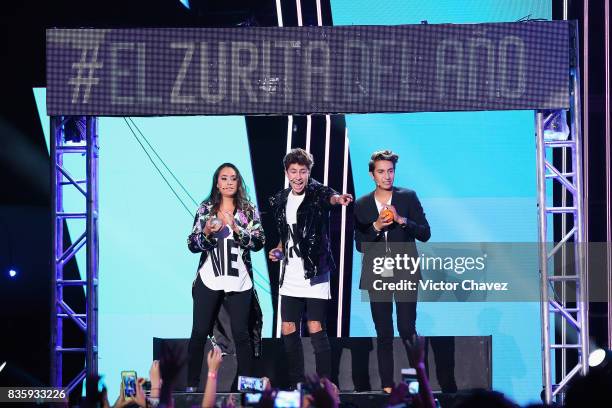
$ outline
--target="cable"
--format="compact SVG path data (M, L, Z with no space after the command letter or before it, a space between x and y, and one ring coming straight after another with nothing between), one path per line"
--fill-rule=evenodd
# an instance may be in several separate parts
M136 134L130 125L126 117L123 118L133 135L136 140L140 145L152 164L166 183L181 204L185 209L191 218L193 216L193 212L187 207L178 194L163 174L150 155L142 143L138 138Z
M196 207L199 205L196 201L190 194L188 191L178 179L164 161L159 155L154 148L149 142L132 118L128 118L129 120L136 129L143 139L166 169L171 175L181 188L192 201Z

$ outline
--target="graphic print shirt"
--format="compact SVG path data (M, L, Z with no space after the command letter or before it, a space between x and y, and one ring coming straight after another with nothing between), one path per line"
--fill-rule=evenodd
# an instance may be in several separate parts
M217 241L216 247L210 251L209 256L199 270L199 275L205 286L212 290L222 290L226 292L243 292L253 287L252 282L242 258L242 250L233 238L233 234L228 225L215 234Z
M287 256L287 264L285 267L285 273L282 285L278 291L282 295L296 297L330 299L330 295L329 274L319 275L311 279L304 279L305 271L298 244L300 235L297 230L297 210L304 200L305 194L297 195L290 192L288 196L286 207L286 221L288 225L289 237L285 251L285 256Z

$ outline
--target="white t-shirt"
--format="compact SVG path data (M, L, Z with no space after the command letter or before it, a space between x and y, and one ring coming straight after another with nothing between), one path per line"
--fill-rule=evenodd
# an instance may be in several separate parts
M375 198L374 198L378 213L379 213L379 215L382 210L384 205L391 205L392 197L392 195L386 203L382 203L380 202ZM386 241L387 239L388 231L386 230L384 231L385 239Z
M392 195L386 203L382 203L380 202L375 198L375 202L379 215L382 210L384 205L391 205L392 197ZM384 269L381 274L381 276L386 277L392 277L394 272L392 268L390 269L383 267ZM387 242L388 235L388 231L385 229L384 231L385 243ZM388 252L388 247L387 250Z
M287 258L287 264L285 268L283 283L279 290L280 295L308 298L330 299L329 273L317 276L311 279L304 279L304 266L299 249L296 242L292 238L297 235L297 210L304 200L305 194L295 195L290 191L286 206L286 220L290 232L285 255Z
M216 233L217 245L209 254L206 260L199 270L199 275L205 286L212 290L230 292L243 292L253 287L252 282L242 258L243 250L233 238L233 234L228 225L225 228Z

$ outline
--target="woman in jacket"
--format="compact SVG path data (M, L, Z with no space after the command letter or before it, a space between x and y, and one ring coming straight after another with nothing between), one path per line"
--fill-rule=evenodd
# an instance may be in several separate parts
M215 170L211 191L208 198L202 202L196 214L191 234L188 238L188 247L191 252L201 253L197 274L192 286L193 308L193 323L191 336L188 348L189 361L188 368L188 388L198 389L206 341L212 330L222 305L226 308L229 314L231 330L236 352L238 374L247 376L251 374L254 353L258 356L261 345L261 334L262 318L257 295L253 287L253 278L250 251L258 251L264 246L265 238L258 212L247 196L243 179L235 165L228 163L223 163Z

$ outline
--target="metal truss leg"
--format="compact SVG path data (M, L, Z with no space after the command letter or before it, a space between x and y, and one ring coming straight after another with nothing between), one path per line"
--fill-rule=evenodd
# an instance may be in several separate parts
M544 112L536 111L536 157L538 192L538 211L541 287L542 353L544 397L547 405L557 399L559 403L569 381L577 374L585 375L588 371L589 336L588 317L588 278L586 261L587 251L586 238L584 232L582 147L581 137L579 87L579 70L575 69L571 72L572 86L572 96L570 111L571 131L568 140L547 140L544 136ZM551 263L556 253L560 252L565 260L565 249L572 241L575 262L571 274L566 272L565 264L561 265L561 274L557 275ZM563 190L563 197L569 195L569 205L564 198L560 207L547 202L547 180L559 183ZM547 224L558 217L562 218L563 238L553 246L547 242ZM546 157L547 148L549 152L556 149L563 149L564 163L568 158L571 165L570 172L565 165L559 170ZM554 384L553 377L551 351L562 350L562 371L560 380ZM562 344L555 344L551 334L551 315L562 321ZM569 350L576 350L578 354L578 363L567 372L565 354ZM566 286L575 287L575 298L568 299ZM570 217L573 226L569 231L565 231L566 217ZM561 298L556 297L555 286L562 286ZM574 330L569 340L566 332L568 327ZM568 306L570 301L575 301L575 307Z
M51 353L51 386L61 387L71 392L87 377L97 375L98 326L97 313L98 261L98 156L97 119L93 117L51 117L51 138L50 143L52 174L51 186L53 239L52 254L53 263L52 280ZM64 383L63 356L67 353L83 353L86 368L68 381ZM64 298L64 288L68 286L80 286L85 290L86 302L85 314L75 312L75 308L71 307ZM64 267L70 262L76 262L75 256L85 248L86 264L85 279L68 280L64 279ZM85 344L80 347L64 347L64 323L68 319L86 334ZM84 221L82 234L73 238L72 244L65 249L63 232L67 220L79 220ZM70 188L83 198L77 211L65 211L64 192ZM73 131L84 125L84 132L80 134ZM71 140L67 140L67 129L72 129Z

